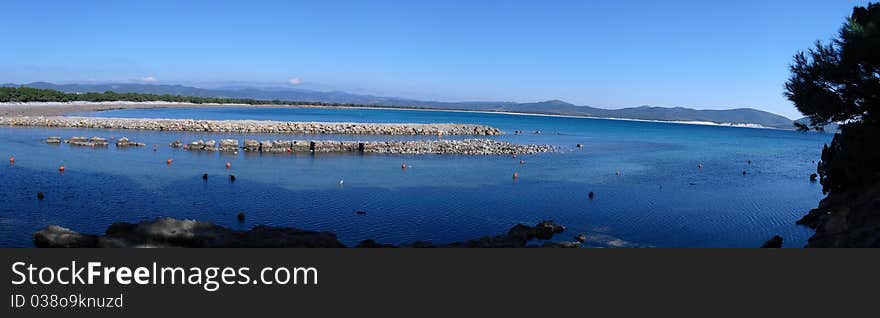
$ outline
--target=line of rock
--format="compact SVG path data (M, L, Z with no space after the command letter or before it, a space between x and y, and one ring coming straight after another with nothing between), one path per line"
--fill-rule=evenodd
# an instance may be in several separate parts
M289 227L257 226L247 231L237 231L208 222L167 218L160 218L152 221L143 221L136 224L121 222L110 225L103 236L84 234L56 225L52 225L40 230L34 234L34 244L38 247L70 248L157 247L325 247L338 248L346 246L338 240L335 233L311 231ZM527 247L529 242L535 239L547 240L564 231L564 227L551 221L543 221L533 226L518 224L505 233L462 242L443 244L436 244L429 242L418 242L399 245L383 244L370 240L361 241L356 247L368 248L387 247L410 247L507 248ZM540 247L563 247L572 248L581 247L581 239L575 241L545 242Z
M0 117L0 125L13 126L25 126L102 129L123 129L169 131L232 133L272 133L295 134L357 134L380 135L500 135L504 133L496 128L484 125L440 123L434 124L400 123L348 123L263 121L253 120L206 120L172 119L122 118L79 117L56 116L40 117L17 116L15 117Z
M463 140L422 140L400 141L375 141L369 142L347 141L269 140L264 141L250 140L244 140L243 151L250 152L283 153L288 152L315 152L319 153L342 152L382 153L387 154L454 154L477 155L526 154L532 154L551 151L551 147L547 145L523 145L506 142L484 139L465 139ZM236 152L240 149L238 140L232 139L222 139L219 143L214 140L199 140L186 144L179 141L172 142L169 146L188 150Z
M108 139L104 138L95 136L97 137L72 137L64 141L64 143L74 146L93 147L105 147L109 145ZM141 147L145 146L145 143L137 142L129 140L127 137L123 137L116 140L116 147ZM55 136L46 138L45 142L49 144L61 144L61 137L53 137Z

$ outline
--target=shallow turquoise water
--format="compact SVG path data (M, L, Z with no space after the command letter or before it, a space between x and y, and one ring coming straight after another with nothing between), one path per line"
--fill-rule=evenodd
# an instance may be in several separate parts
M16 165L0 164L0 246L31 246L32 232L51 223L98 234L114 221L136 221L162 216L207 220L242 230L258 224L281 225L336 232L347 245L369 238L391 243L425 240L447 242L500 233L515 224L551 219L569 227L558 239L568 239L578 233L592 234L590 246L752 247L777 234L785 238L787 246L802 246L812 232L793 223L822 199L820 184L808 182L823 144L830 141L832 135L775 130L559 117L402 110L300 108L288 109L204 108L121 110L85 114L91 116L218 119L263 119L301 121L480 123L498 127L508 134L494 138L513 142L551 144L559 150L554 153L514 157L500 156L320 154L210 154L181 151L167 146L170 141L223 138L372 140L402 137L329 135L325 136L257 135L0 127L0 155L15 155ZM48 145L40 142L49 135L68 137L77 135L126 137L148 143L150 147L127 149L95 149ZM234 220L238 210L248 215L244 224ZM36 201L36 191L44 192L47 199ZM233 184L225 178L230 173L237 175ZM56 170L61 163L68 168L63 174ZM211 175L207 183L200 178L204 172ZM229 172L223 167L226 161L233 163ZM175 160L170 167L164 163L169 157ZM596 195L592 201L586 195L592 190ZM527 131L521 135L512 134L514 130Z

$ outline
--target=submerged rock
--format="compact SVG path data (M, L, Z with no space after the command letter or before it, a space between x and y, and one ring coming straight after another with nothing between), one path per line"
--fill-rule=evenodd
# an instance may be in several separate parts
M783 243L783 238L780 236L776 235L764 243L762 244L761 248L781 248Z

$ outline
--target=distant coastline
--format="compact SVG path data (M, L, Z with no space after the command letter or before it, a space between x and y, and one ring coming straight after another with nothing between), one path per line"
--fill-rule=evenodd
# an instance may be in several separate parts
M396 106L392 107L382 106L335 106L300 104L281 105L277 104L194 103L158 101L135 102L127 101L99 102L77 102L0 102L0 116L62 116L76 113L105 111L123 109L146 109L179 108L224 107L259 108L316 108L339 109L370 109L387 110L451 112L470 113L495 114L568 118L580 118L662 123L712 126L763 129L770 129L785 130L785 129L749 123L720 123L708 121L691 121L657 120L626 118L615 118L591 116L565 115L537 113L501 111L451 109Z

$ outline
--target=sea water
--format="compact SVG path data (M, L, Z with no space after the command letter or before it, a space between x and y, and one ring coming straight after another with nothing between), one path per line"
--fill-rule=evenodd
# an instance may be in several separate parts
M32 247L33 233L48 225L59 225L83 232L102 233L112 222L136 222L165 216L202 220L241 230L262 224L335 232L346 245L370 238L387 244L418 241L453 242L503 233L517 223L532 224L549 219L568 227L556 240L570 240L579 232L588 235L587 247L755 247L776 234L784 237L786 247L803 247L812 230L794 224L823 197L820 184L809 181L823 146L833 135L780 130L649 122L489 113L374 109L213 107L209 108L135 109L74 114L79 116L208 119L245 119L302 121L417 123L470 123L490 125L504 130L503 136L484 137L517 143L550 144L557 149L552 153L512 156L341 154L274 154L194 152L168 147L172 140L187 142L202 139L323 139L346 140L433 139L437 136L288 135L0 127L0 156L15 156L15 164L0 163L0 247ZM47 136L80 136L123 137L147 143L147 147L118 148L88 148L43 143ZM238 223L235 215L243 211L247 220ZM37 200L37 191L46 194L44 200Z

